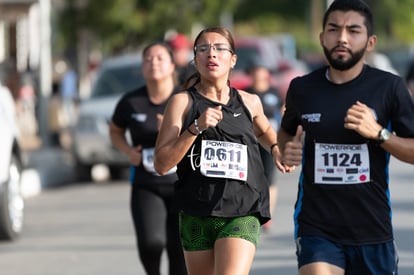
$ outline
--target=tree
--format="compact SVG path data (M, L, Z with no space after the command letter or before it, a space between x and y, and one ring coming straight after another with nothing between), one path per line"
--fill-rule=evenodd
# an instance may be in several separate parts
M156 0L89 0L79 1L67 0L66 8L58 16L58 28L62 35L58 40L61 47L76 47L81 33L88 33L104 53L111 53L130 47L137 47L150 41L163 38L166 31L173 29L193 37L195 25L208 26L221 24L221 15L226 13L232 15L234 19L234 31L235 35L246 34L264 34L286 32L293 34L297 39L298 45L305 45L314 43L314 34L318 22L315 18L313 25L311 21L312 2L314 7L322 6L317 4L323 0L280 0L276 1L260 0ZM380 36L386 36L380 42L391 40L395 41L410 42L414 41L414 35L411 31L414 27L414 17L410 11L414 9L414 2L410 0L366 0L373 10L377 33ZM313 26L313 30L309 27Z
M76 7L71 0L59 17L59 27L65 38L66 46L71 41L76 41L79 29L86 29L95 35L103 48L104 52L111 52L128 47L134 46L138 46L148 41L158 39L162 39L166 31L170 29L174 29L187 34L191 33L192 27L195 22L205 25L220 25L220 13L224 12L228 12L232 13L240 0L215 1L207 0L163 0L153 1L123 0L89 0L82 8Z

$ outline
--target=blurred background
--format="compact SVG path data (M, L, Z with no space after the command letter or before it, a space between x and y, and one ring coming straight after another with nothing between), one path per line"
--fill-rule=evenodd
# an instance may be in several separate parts
M2 254L0 264L8 275L35 274L103 274L136 274L135 250L130 219L127 211L128 195L128 160L113 147L109 140L108 126L115 104L124 93L144 84L141 69L141 51L143 46L155 40L166 40L173 48L177 66L191 67L193 40L200 30L206 27L220 25L229 28L235 37L237 62L230 79L232 86L243 89L252 84L248 71L253 59L262 61L271 73L271 83L284 97L291 79L325 64L323 53L320 49L318 38L325 9L333 0L134 0L0 0L0 86L8 88L14 98L16 113L17 129L24 172L0 167L0 171L15 171L23 192L12 192L14 188L0 188L0 250ZM414 92L414 0L366 0L373 10L378 44L375 52L367 56L366 63L402 76ZM291 214L296 194L296 174L280 180L281 194L276 213L277 225L266 235L253 267L253 274L296 274ZM393 165L394 174L396 237L400 244L401 274L414 274L413 232L412 167L398 162ZM19 224L18 229L8 226L8 238L1 236L2 225ZM3 239L15 239L23 230L20 242L6 243ZM1 137L6 136L6 126L0 126ZM14 181L10 180L2 186L14 186ZM26 198L41 194L23 203L22 196ZM7 155L6 150L2 148L0 156ZM0 105L11 105L2 100ZM22 168L12 163L11 168Z
M276 1L256 0L160 0L156 1L140 0L0 0L0 60L1 80L12 92L18 108L19 123L23 137L23 145L27 148L56 143L70 148L72 134L66 130L76 122L76 118L67 116L68 107L77 109L79 102L90 97L95 77L103 61L110 57L139 52L142 45L154 40L166 39L178 33L186 36L191 41L201 28L208 26L219 25L228 27L237 38L255 40L255 44L263 44L258 37L272 40L273 46L267 46L268 53L259 45L240 42L238 69L242 75L249 58L258 52L274 61L271 65L275 84L284 93L291 78L306 71L313 69L324 62L318 42L318 35L321 29L321 21L324 11L331 1L321 0L280 0ZM414 2L409 0L367 0L375 15L376 31L379 41L375 55L366 61L406 77L412 57L414 19L413 14ZM246 76L241 76L235 71L233 85L242 89L250 83ZM74 107L65 103L67 98L75 102ZM243 47L249 48L246 55Z

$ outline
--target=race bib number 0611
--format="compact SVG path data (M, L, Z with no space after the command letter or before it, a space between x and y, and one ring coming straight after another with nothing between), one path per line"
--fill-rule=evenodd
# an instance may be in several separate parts
M335 144L315 143L315 183L322 184L358 184L370 181L370 168L368 147L367 144Z
M200 170L203 175L209 177L215 177L235 179L245 181L247 180L248 165L247 150L247 146L242 144L223 141L202 140L202 144L201 149Z

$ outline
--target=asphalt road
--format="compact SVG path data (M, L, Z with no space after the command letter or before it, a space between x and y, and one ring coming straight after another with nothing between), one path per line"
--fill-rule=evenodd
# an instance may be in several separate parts
M56 181L43 186L41 193L26 199L26 216L24 234L15 243L0 242L0 275L130 275L145 274L138 260L129 209L129 186L127 182L75 183L68 184L70 177L70 168L51 160L51 153L42 152L48 157L43 156L33 168L49 170L40 172L42 181L54 179ZM297 172L289 175L279 175L279 198L271 231L262 234L251 273L251 275L279 274L288 275L297 274L296 270L295 249L292 235L293 229L292 218L293 208L296 192ZM414 167L393 159L391 170L394 227L400 258L400 275L414 275L414 200ZM165 255L162 267L163 274L168 274L166 270L166 259ZM60 161L66 160L59 156Z

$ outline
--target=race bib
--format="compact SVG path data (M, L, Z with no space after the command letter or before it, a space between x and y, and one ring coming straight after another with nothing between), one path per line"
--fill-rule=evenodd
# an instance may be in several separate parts
M247 146L242 144L230 142L222 141L202 140L201 149L200 170L203 175L209 177L214 177L227 178L245 181L247 180L248 165Z
M154 164L154 148L147 148L142 150L142 160L143 166L146 171L154 174L159 176L159 174L155 171ZM166 173L165 175L168 175L176 172L177 169L176 166L175 166Z
M371 181L370 180L370 168L368 147L367 144L335 144L315 143L315 168L314 172L315 176L314 181L318 184L359 184Z

